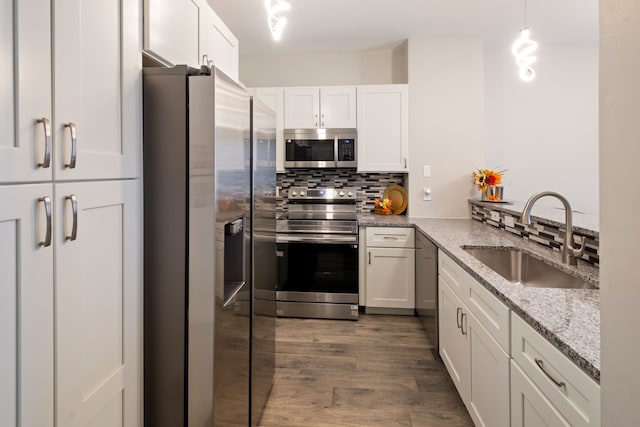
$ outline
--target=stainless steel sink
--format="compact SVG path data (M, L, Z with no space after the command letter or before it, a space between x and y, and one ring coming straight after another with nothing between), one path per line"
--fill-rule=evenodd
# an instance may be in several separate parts
M596 289L596 287L592 284L570 275L554 267L539 260L520 250L513 248L464 248L467 252L511 282L529 287L546 288Z

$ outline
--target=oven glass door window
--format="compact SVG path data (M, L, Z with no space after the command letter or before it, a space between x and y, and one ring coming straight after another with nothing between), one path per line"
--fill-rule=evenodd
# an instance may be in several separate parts
M286 160L299 162L302 161L335 161L334 140L302 139L304 140L297 139L299 140L286 140Z
M358 249L356 244L288 243L278 245L278 250L284 254L280 257L278 291L342 293L358 293Z

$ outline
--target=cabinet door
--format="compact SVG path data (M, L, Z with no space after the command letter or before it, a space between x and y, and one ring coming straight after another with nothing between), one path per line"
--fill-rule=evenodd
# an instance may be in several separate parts
M284 172L284 141L283 137L284 121L284 88L255 88L255 97L262 102L275 112L276 112L276 172Z
M320 89L320 127L325 128L356 128L357 124L356 119L356 87L324 87Z
M141 58L139 50L139 3L135 0L117 0L86 2L78 0L56 0L54 4L54 65L55 85L54 110L55 119L53 128L55 152L54 163L55 167L54 178L58 180L97 179L136 177L139 171L139 161L141 118Z
M299 128L318 128L320 125L319 109L320 101L318 88L300 87L302 88L284 88L284 110L285 114L284 121L284 128L288 129Z
M51 149L51 137L45 137L45 125L50 134L51 106L51 47L50 2L41 0L24 0L18 1L0 0L0 183L50 180L52 176L51 168L45 160L45 152Z
M49 208L52 200L52 188L50 184L10 186L0 187L0 277L0 375L0 425L33 427L52 426L54 414L53 377L53 246L39 245L46 240L47 221L44 202L39 202L40 198L49 197Z
M140 379L141 375L141 271L140 242L141 228L140 211L141 189L138 180L55 184L56 212L55 242L56 256L56 367L57 425L66 427L94 425L105 426L138 426L142 424Z
M440 355L463 401L467 404L470 391L470 363L469 359L470 355L468 334L467 330L462 328L468 328L468 324L464 324L465 319L462 315L465 309L463 304L442 278L440 278L439 287L439 333Z
M409 149L408 120L408 85L373 85L371 86L357 86L358 171L365 172L389 171L398 172L408 172Z
M206 19L203 9L208 6L201 0L144 0L144 50L151 56L169 65L185 64L194 67L200 64L202 59L202 53L199 46L200 35L199 31L201 19Z
M414 309L415 305L415 256L414 249L384 248L367 248L367 290L366 294L367 302L367 307L396 308Z
M513 360L511 363L511 427L536 427L540 426L557 427L569 427L570 425L554 407L544 395L524 373Z
M201 37L200 42L204 47L204 54L206 54L208 60L212 61L214 65L234 80L238 82L238 68L239 46L238 40L218 16L210 7L206 6L201 14L206 18L203 24L204 33Z
M509 357L495 340L479 322L474 315L465 310L465 318L470 344L470 392L467 406L476 426L497 427L509 427L510 418Z

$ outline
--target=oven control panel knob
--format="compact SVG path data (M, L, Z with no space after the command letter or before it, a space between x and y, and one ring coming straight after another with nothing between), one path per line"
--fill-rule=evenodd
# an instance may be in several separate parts
M297 196L297 192L295 191L293 191L292 194L293 197L296 197Z
M353 197L354 196L353 192L349 191L348 193L348 197Z
M303 197L305 196L305 192L304 191L300 191L300 196Z
M345 193L342 191L340 191L339 194L340 197L344 197Z

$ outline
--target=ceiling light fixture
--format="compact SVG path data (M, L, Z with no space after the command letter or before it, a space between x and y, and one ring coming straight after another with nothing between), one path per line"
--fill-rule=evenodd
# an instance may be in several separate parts
M519 68L519 75L522 80L527 82L531 81L535 78L536 74L531 66L538 58L534 56L530 56L538 49L538 43L530 39L531 30L527 25L527 5L525 0L524 5L524 21L525 27L521 29L519 38L513 43L511 51Z
M267 14L268 24L274 40L280 41L283 29L287 22L286 17L281 16L280 13L290 10L290 5L284 0L265 0L265 6L267 10Z

